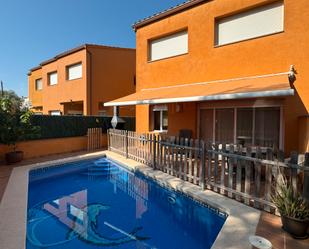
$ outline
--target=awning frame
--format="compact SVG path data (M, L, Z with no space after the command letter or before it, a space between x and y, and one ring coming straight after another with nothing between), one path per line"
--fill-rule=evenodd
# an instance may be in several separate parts
M262 91L252 92L237 93L227 94L222 94L206 96L197 96L189 97L171 98L155 99L143 100L134 101L120 102L112 102L104 103L104 106L126 106L133 105L166 104L170 103L189 102L209 101L216 100L224 100L241 99L252 98L269 97L290 96L294 95L294 89L285 89L283 90Z

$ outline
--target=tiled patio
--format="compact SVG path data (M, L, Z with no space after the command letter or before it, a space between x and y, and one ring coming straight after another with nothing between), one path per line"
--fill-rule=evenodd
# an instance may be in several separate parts
M257 229L256 234L260 236L264 237L271 241L274 249L305 249L309 248L309 239L305 240L295 240L288 234L281 229L281 223L280 218L270 214L263 212L262 213ZM1 200L3 195L11 173L13 168L31 164L36 163L59 159L86 154L88 152L79 152L77 153L73 153L58 155L49 156L38 158L26 160L13 166L5 165L0 163L0 198Z

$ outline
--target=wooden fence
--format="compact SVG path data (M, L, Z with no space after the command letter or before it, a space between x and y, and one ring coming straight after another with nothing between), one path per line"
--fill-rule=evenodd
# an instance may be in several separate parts
M284 153L281 151L276 151L270 148L250 147L243 147L239 145L214 144L206 143L201 140L197 140L148 134L141 134L129 131L110 129L108 132L108 144L110 150L145 164L153 168L200 186L204 189L209 189L249 205L272 213L276 212L275 206L271 201L271 195L278 179L283 175L290 181L295 193L302 193L305 198L309 200L309 152L302 157L295 152L292 153L289 162L284 162Z
M87 132L87 150L90 151L102 148L102 128L89 128Z

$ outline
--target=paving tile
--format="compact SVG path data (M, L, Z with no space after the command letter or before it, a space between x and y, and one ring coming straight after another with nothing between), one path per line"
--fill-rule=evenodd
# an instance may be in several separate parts
M281 218L271 214L264 212L262 212L258 226L255 234L263 237L267 239L272 243L273 247L273 249L308 249L309 247L309 239L303 240L296 240L293 238L281 228Z

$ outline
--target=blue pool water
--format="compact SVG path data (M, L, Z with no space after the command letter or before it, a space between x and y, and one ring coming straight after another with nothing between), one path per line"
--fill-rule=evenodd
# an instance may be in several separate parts
M105 158L100 158L61 165L43 169L32 170L29 175L28 216L26 249L33 249L44 248L61 249L115 248L124 249L132 248L141 249L147 248L174 249L207 249L211 247L225 221L225 216L196 202L182 194L160 186L152 180L145 177L140 174L133 174L122 167Z

